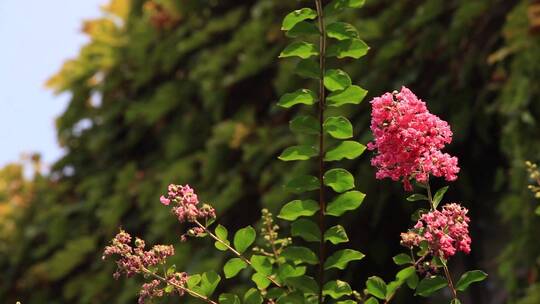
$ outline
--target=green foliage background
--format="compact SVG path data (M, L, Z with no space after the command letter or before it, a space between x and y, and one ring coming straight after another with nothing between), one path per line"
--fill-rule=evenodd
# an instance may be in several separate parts
M68 153L54 165L50 176L37 178L31 203L18 214L17 231L0 246L0 298L2 302L43 303L134 303L138 286L136 280L112 280L113 263L101 261L101 251L120 226L150 243L174 243L178 254L175 264L189 272L218 267L222 261L209 242L201 241L179 244L180 226L157 200L169 183L189 183L197 189L203 199L215 205L222 224L234 228L258 221L261 206L277 212L289 197L280 189L287 172L307 170L305 163L293 166L275 160L281 150L295 142L286 124L292 115L276 108L277 97L300 86L301 79L292 75L295 61L275 59L287 41L280 31L280 20L288 12L312 1L250 0L113 0L100 19L85 23L84 29L92 39L75 59L69 61L48 83L52 89L72 95L69 106L57 121L58 138ZM471 289L467 303L539 303L538 267L540 222L533 212L535 206L526 186L525 159L540 160L540 39L538 21L531 13L535 1L489 0L368 0L365 8L342 17L356 26L372 50L364 60L351 62L344 69L373 97L406 85L427 101L432 111L451 123L456 138L449 151L459 157L462 170L459 180L453 184L446 198L461 201L472 210L473 253L454 262L453 268L486 268L491 279ZM357 290L369 275L382 273L388 279L396 269L389 260L399 251L399 233L411 224L408 216L416 207L406 202L400 185L387 181L376 181L367 154L348 168L368 196L359 212L345 218L353 245L368 256L346 274ZM361 142L369 141L369 103L341 108L352 119ZM397 303L409 303L406 294Z

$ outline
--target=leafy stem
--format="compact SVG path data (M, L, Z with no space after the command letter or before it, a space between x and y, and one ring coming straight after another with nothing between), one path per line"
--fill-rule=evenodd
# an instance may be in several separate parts
M219 304L218 303L205 296L185 287L174 282L172 282L161 276L155 273L144 267L142 267L142 271L146 274L151 276L165 283L174 287L179 290L187 293L194 297L199 299L207 303L215 304Z
M248 259L235 249L226 242L222 240L209 230L206 226L202 225L199 221L195 220L194 223L198 225L206 233L216 241L220 243L233 253L244 262L248 265L253 268L251 261ZM282 287L280 283L275 280L272 276L266 274L266 278L278 287Z
M319 38L319 98L318 107L319 129L319 150L318 154L319 166L319 227L321 235L318 260L319 258L319 272L318 279L319 287L318 302L322 304L324 300L323 295L324 275L325 249L324 232L326 228L325 217L325 213L326 205L324 191L324 182L323 178L324 172L324 133L323 126L325 102L325 90L324 83L325 67L326 45L326 33L323 8L322 0L315 0L318 18Z
M451 290L453 295L453 299L456 300L458 299L457 292L454 286L453 281L448 268L445 261L444 263L443 261L443 267L448 284L448 285Z
M454 286L449 270L445 261L443 259L443 267L445 275L446 278L448 283L448 287L452 290L453 299L457 300L458 299L457 294L457 292ZM433 212L436 208L432 197L429 181L426 184L427 194L431 209Z
M434 204L432 195L429 181L427 181L426 184L427 194L431 209L431 211L433 211L435 210L435 206Z

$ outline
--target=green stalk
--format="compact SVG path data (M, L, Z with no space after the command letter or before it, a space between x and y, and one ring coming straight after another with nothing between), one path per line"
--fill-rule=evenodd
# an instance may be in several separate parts
M319 164L319 208L319 228L321 232L321 236L319 250L319 272L318 276L319 290L318 300L319 304L324 303L323 292L323 287L325 280L324 264L326 256L325 250L324 231L326 230L325 213L326 205L324 191L324 183L323 179L324 173L324 136L323 125L324 119L325 97L324 77L325 71L326 39L326 33L322 0L315 0L318 19L318 26L320 34L319 41L319 65L320 71L319 78L319 100L318 104L319 128L319 152L318 156Z
M447 280L448 284L448 287L451 289L454 301L455 300L459 300L457 294L457 292L454 286L453 281L446 263L446 261L443 261L443 265L445 276ZM429 181L426 184L427 194L431 208L432 211L436 210L432 197Z

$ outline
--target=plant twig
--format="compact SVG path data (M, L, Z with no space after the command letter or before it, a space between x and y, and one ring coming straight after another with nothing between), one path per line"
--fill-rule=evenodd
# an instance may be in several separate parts
M453 299L458 299L457 292L454 286L453 281L446 263L443 263L443 266L446 278L447 278L449 288L451 289L453 295Z
M169 285L173 286L178 289L187 293L194 297L199 299L207 303L214 304L218 304L218 303L205 296L198 293L190 289L173 282L171 282L165 278L143 267L142 269L144 273L145 273L151 276L164 282Z
M239 258L251 267L253 267L251 261L244 256L239 252L236 250L231 246L219 238L214 234L205 226L196 220L194 222L215 240L225 246L228 250L232 252ZM269 275L266 275L266 278L278 287L282 287L281 284Z

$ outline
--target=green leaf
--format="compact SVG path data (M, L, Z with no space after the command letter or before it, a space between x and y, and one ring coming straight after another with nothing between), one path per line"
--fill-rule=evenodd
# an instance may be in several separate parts
M289 125L292 132L303 134L310 134L314 135L318 134L320 129L318 120L312 116L306 115L299 115L289 122Z
M353 137L353 127L350 121L346 118L342 116L335 117L328 117L325 121L323 125L323 130L333 137L337 139L347 139Z
M294 177L285 184L285 189L290 192L298 194L301 193L314 190L319 189L319 181L316 177L309 175L302 175Z
M318 50L314 44L301 41L302 42L294 42L290 44L280 53L279 58L295 57L299 57L303 59L306 59L319 54Z
M536 206L535 213L535 214L540 216L540 206L538 206L537 208Z
M400 270L396 275L396 279L398 283L399 282L400 285L404 282L410 277L417 272L415 266L410 266Z
M286 279L286 283L290 286L300 290L305 293L308 294L318 294L319 290L317 282L311 277L310 276L302 275L303 276L293 277Z
M312 146L306 145L296 145L298 146L294 146L286 148L281 154L278 158L283 161L288 161L307 160L312 157L316 156L318 153L317 149Z
M376 298L372 297L371 297L366 301L365 300L364 304L379 304L379 302Z
M340 225L337 225L330 228L326 231L324 235L324 239L325 241L329 241L333 244L337 244L347 242L349 241L348 237L344 228Z
M214 271L209 271L204 273L203 274L201 278L200 287L201 292L206 296L209 297L213 294L221 279L219 275Z
M419 280L419 278L415 271L414 275L413 273L408 279L407 277L406 283L410 289L415 290L417 287Z
M304 266L300 266L294 267L287 263L283 263L285 264L279 264L278 271L278 276L281 281L285 281L287 278L294 277L298 277L304 275L306 271L306 267Z
M319 31L317 27L311 22L304 21L297 23L292 29L286 32L286 36L290 37L291 38L295 38L301 36L315 35L319 35Z
M331 187L335 192L341 193L354 188L354 178L352 174L346 170L341 168L332 169L327 171L324 175L323 179L326 186Z
M320 72L319 63L309 59L304 59L306 60L301 60L297 65L295 71L299 76L306 78L316 79L320 79Z
M327 57L336 57L340 59L348 57L358 59L366 55L370 47L363 41L359 39L346 39L333 44L328 47L327 53ZM309 53L310 51L307 46L306 46L302 52L305 53ZM318 54L315 48L316 55ZM287 55L282 57L288 57ZM315 47L313 44L313 48ZM288 50L286 49L284 52ZM291 51L294 52L294 50Z
M449 303L452 304L461 304L462 303L459 299L455 298L457 299L451 299L453 300Z
M272 272L272 265L268 257L263 256L259 255L253 255L250 260L252 268L256 271L260 273L269 276Z
M338 301L337 300L336 304L355 304L359 303L355 301L348 299L350 300ZM369 302L363 302L364 304Z
M315 93L310 90L306 89L300 89L292 93L287 93L282 96L279 101L277 105L285 108L289 108L295 105L300 104L313 105L317 97Z
M293 200L283 206L278 217L279 218L290 221L296 220L298 217L305 216L311 216L315 214L319 209L319 205L316 201L312 200Z
M366 283L366 287L368 291L368 293L380 299L384 299L386 298L387 290L387 286L385 282L380 277L374 276L372 276L367 279Z
M435 194L433 198L433 204L435 209L436 209L442 200L442 199L447 191L449 187L450 186L447 186L440 188Z
M306 302L303 294L299 291L294 291L283 295L279 298L277 299L276 304L306 304Z
M169 276L175 273L176 271L176 265L173 265L169 267L166 272L166 275Z
M223 226L219 224L218 224L216 228L215 229L215 233L218 238L228 245L231 243L227 240L228 234L228 233L227 229ZM216 241L214 244L217 249L222 251L226 251L228 250L227 246L226 246L220 242Z
M359 34L355 27L352 25L348 23L340 22L336 22L329 24L327 27L327 36L338 40L345 40L350 39L359 38Z
M345 104L360 104L367 94L367 90L364 89L356 85L351 85L346 90L333 92L329 94L326 100L326 105L332 107L337 107L341 106Z
M415 295L419 295L424 297L428 297L429 296L435 292L443 288L447 285L447 280L444 278L440 276L433 276L424 279L418 283L416 290Z
M286 289L284 288L272 287L274 288L271 288L266 291L266 296L264 297L271 299L275 299L279 298L284 295L285 295L286 291Z
M411 202L414 201L418 201L422 200L429 201L429 199L426 195L422 194L412 194L406 198L406 200Z
M243 269L247 267L247 265L244 261L239 258L232 258L224 265L223 269L225 276L226 279L231 278L235 276Z
M175 291L175 287L171 285L167 285L164 289L164 292L170 294L168 293L173 293L171 292ZM19 303L18 301L17 303Z
M366 147L358 142L354 141L347 140L340 143L335 147L326 152L324 159L326 161L338 161L344 159L344 158L352 160L360 156L365 151Z
M409 264L413 262L411 257L407 254L401 253L393 257L393 260L396 265L402 265Z
M358 251L350 249L344 249L336 252L329 257L326 261L324 265L324 269L337 268L343 270L349 262L363 259L365 255Z
M471 284L475 282L479 282L484 280L486 279L488 275L484 272L480 270L472 270L474 271L469 271L463 274L459 280L456 285L456 290L461 291L465 291L469 286Z
M244 304L262 304L263 302L263 298L261 294L258 290L254 288L251 288L245 293L244 298Z
M314 265L318 263L318 259L315 253L309 249L305 247L297 246L288 246L283 250L282 255L285 259L289 260L296 264L305 263Z
M234 246L237 251L241 253L245 252L245 250L251 246L255 240L256 236L256 233L254 228L250 226L241 229L237 231L234 237Z
M365 2L365 0L334 0L328 4L324 9L324 12L325 16L330 16L349 8L359 8L363 6Z
M330 69L325 72L324 79L324 84L326 88L330 91L337 91L346 89L348 87L352 85L352 81L349 75L345 72L339 69Z
M233 294L228 293L224 293L219 295L219 303L222 304L240 304L240 300L238 296Z
M190 275L187 280L187 284L188 288L192 289L196 286L201 282L201 275L199 274L192 274L194 275Z
M346 282L338 280L333 280L335 281L330 281L325 284L323 288L323 295L327 296L327 295L334 299L338 299L344 296L352 294L352 290L349 284Z
M293 237L300 237L309 242L319 242L321 237L321 233L318 226L313 221L306 219L300 219L292 223L291 228L291 233Z
M358 208L361 205L366 195L358 191L349 191L338 196L331 202L328 205L326 209L326 214L334 216L340 216L347 211L354 210Z
M264 274L260 273L256 272L258 273L254 273L251 278L254 283L256 284L258 289L263 290L267 288L270 284L271 282Z
M287 31L293 28L296 24L305 20L312 20L316 18L317 16L317 12L310 8L303 8L294 11L286 15L286 16L283 20L281 29L285 31Z

